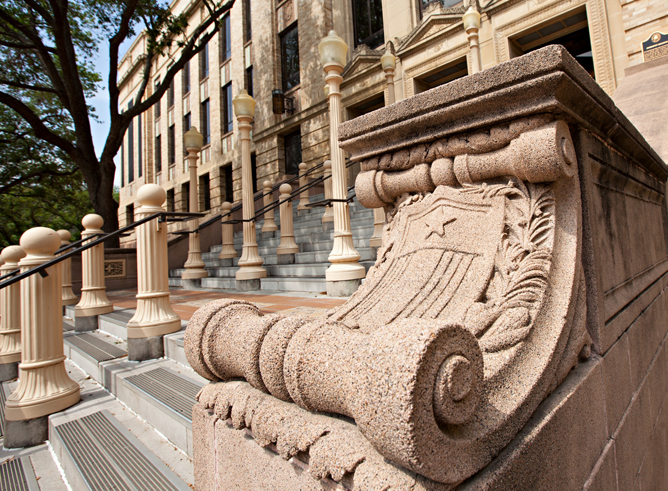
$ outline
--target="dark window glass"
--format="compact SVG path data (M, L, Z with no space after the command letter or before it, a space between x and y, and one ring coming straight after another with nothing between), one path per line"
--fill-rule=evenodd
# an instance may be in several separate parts
M221 55L221 63L227 60L231 57L231 37L230 16L226 15L221 22L221 28L219 32L220 39Z
M244 42L248 42L252 39L251 16L251 0L244 0Z
M299 55L298 28L296 24L281 35L281 59L283 87L284 92L300 84Z
M154 116L155 118L159 118L161 114L161 105L160 107L161 100L157 100L159 101L155 103L154 108ZM154 91L155 93L158 89L159 85L159 81L156 81Z
M257 188L257 169L256 158L256 154L252 153L254 154L251 154L251 163L252 179L253 187L252 185L253 193L256 193L258 189Z
M251 64L246 70L246 74L245 78L246 84L246 89L248 93L252 98L253 94L253 67Z
M120 177L121 187L125 186L124 185L124 176L125 156L125 146L124 142L122 142L121 147L121 154L120 173Z
M183 130L184 133L189 130L192 125L191 118L191 113L187 113L184 117ZM184 155L187 155L187 150L184 144Z
M223 115L222 119L223 127L222 129L224 134L231 132L233 129L233 118L232 91L232 87L231 83L227 83L222 89L222 109Z
M429 6L433 4L440 4L446 8L451 7L457 4L462 2L462 0L421 0L422 13L423 12L428 9Z
M138 129L137 134L138 132L138 138L137 142L138 150L138 177L142 177L143 170L143 166L142 151L143 153L142 144L143 140L142 133L142 118L140 113L137 117Z
M233 180L232 167L233 166L229 165L224 168L224 176L225 196L225 200L233 204Z
M134 181L134 121L131 121L127 131L128 133L128 181L129 183Z
M168 130L168 147L169 161L169 165L175 164L175 125L171 125Z
M188 212L192 211L190 209L190 187L189 182L185 182L187 183L182 184L182 197L181 195L182 201L182 207L184 211Z
M382 11L382 0L353 0L353 19L355 39L355 46L364 44L374 49L384 43L384 37Z
M190 60L186 62L182 71L182 91L183 95L189 93L191 89L190 76Z
M284 136L285 166L285 174L294 175L298 175L302 156L301 151L301 135L299 130Z
M200 124L201 128L201 133L203 136L203 144L206 145L210 144L210 103L209 99L208 99L201 103L201 107L200 114L201 120Z
M206 210L210 210L210 179L208 173L199 177L199 193L201 201L200 206L200 210L204 211Z
M200 81L204 80L205 78L209 76L209 69L208 42L202 50L199 55Z
M175 102L175 96L174 81L172 80L170 84L167 93L168 91L168 107L170 107L174 106Z
M134 222L134 204L131 204L126 207L126 224L128 225Z
M162 149L161 144L161 135L157 135L155 139L155 172L158 173L162 171L162 162L161 153Z
M166 194L167 194L166 201L167 211L171 212L175 211L174 206L174 202L175 196L174 189L169 189L171 190L168 190Z

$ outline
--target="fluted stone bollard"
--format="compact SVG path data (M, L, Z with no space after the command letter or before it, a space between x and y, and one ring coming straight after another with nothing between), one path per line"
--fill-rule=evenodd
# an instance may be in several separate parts
M309 202L309 190L302 190L300 193L300 200L297 209L298 211L308 209L307 205ZM308 178L305 174L307 170L307 165L304 163L299 163L299 172L300 176L299 181L299 187L302 188L308 184Z
M137 239L137 273L138 281L137 306L135 314L127 325L128 360L139 361L164 357L163 336L181 330L181 318L173 311L170 301L168 270L167 223L160 223L155 219L136 227ZM154 184L145 184L139 190L137 196L140 207L135 212L138 221L153 214L165 211L162 206L166 198L166 192L161 186Z
M280 234L281 236L280 243L277 249L277 254L278 264L294 264L295 260L295 253L299 252L299 248L294 239L293 218L293 210L291 201L286 201L280 205L280 223L281 227ZM280 201L288 199L292 192L292 186L286 183L280 186Z
M0 290L0 309L3 315L0 319L0 381L14 380L18 375L18 364L21 358L20 289L19 282ZM0 277L18 269L18 261L27 255L20 246L10 246L5 248L0 256L0 263L4 263L0 269Z
M62 276L63 280L62 289L62 300L63 306L76 304L79 300L72 290L72 284L71 257L61 262L62 266ZM66 230L58 230L57 233L61 240L61 246L69 245L71 237L71 233Z
M231 266L233 258L238 257L237 251L234 249L233 224L225 223L231 221L231 216L229 215L223 219L222 226L222 249L218 257L222 260L229 261L229 264L223 264L223 266ZM230 212L232 207L231 203L227 202L223 202L221 206L222 214L224 215ZM273 213L272 218L273 220Z
M279 229L275 222L274 217L274 210L272 209L265 212L264 215L264 222L261 231L263 233L270 233ZM271 204L272 198L271 189L272 185L270 181L267 180L263 182L263 194L265 194L263 203L265 207Z
M34 446L48 439L48 415L65 409L80 401L80 385L68 376L64 363L61 292L62 284L61 263L46 269L48 276L43 277L39 274L34 274L20 282L21 298L21 323L22 355L19 367L19 385L7 400L5 412L6 420L4 442L6 448ZM19 262L22 273L53 259L60 245L60 238L55 231L41 226L29 230L22 235L19 243L27 256Z
M369 242L370 247L375 248L380 248L382 245L382 236L383 228L385 221L385 212L383 208L373 208L374 228L374 232Z
M107 299L104 275L104 245L101 243L82 252L82 279L81 298L74 310L74 326L76 331L86 331L98 329L98 315L109 313L113 311L113 303ZM98 233L102 233L103 218L96 214L88 214L81 220L85 230L81 234L83 239Z
M324 194L326 200L332 198L332 182L331 161L326 159L323 166L324 170L323 175L325 179L324 182ZM334 219L333 210L333 206L325 206L325 211L322 218L323 228L326 228L325 223L333 223Z

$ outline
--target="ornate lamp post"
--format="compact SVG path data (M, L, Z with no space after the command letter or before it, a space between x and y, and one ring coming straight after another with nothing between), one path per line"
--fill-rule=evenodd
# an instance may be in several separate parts
M396 58L392 53L390 49L386 49L385 53L381 57L381 66L385 74L387 82L388 98L388 105L395 103L394 75L396 64ZM383 226L385 222L385 212L383 208L374 208L374 231L373 235L370 239L370 247L374 248L378 248L382 246L382 236Z
M240 268L235 274L237 289L244 291L260 290L261 286L260 279L267 276L266 270L262 267L263 261L259 256L256 238L255 221L250 221L254 215L254 204L252 184L252 174L250 154L250 133L255 111L255 101L243 88L233 100L234 112L237 118L240 133L242 164L242 202L243 230L243 247L242 256L239 261Z
M481 15L472 5L463 16L463 24L468 37L471 53L471 57L472 73L476 73L482 70L481 63L480 50L478 40L478 35L481 25Z
M334 246L328 260L333 264L326 270L327 290L328 295L337 296L347 296L352 294L358 287L365 275L365 267L359 264L360 255L354 246L350 220L349 206L346 201L347 197L346 172L343 153L338 144L338 126L340 122L341 103L339 90L342 79L341 75L346 61L346 55L348 48L345 42L333 30L318 44L321 60L326 76L325 80L330 88L328 96L330 111L330 149L332 164L332 198L334 202Z
M189 228L191 232L189 235L189 248L187 261L184 265L185 270L182 276L185 287L197 287L201 286L200 279L208 276L204 263L201 256L199 232L196 232L198 225L198 220L193 219L189 221ZM188 153L189 177L190 190L189 193L189 207L191 212L199 212L199 206L197 172L197 162L203 142L203 136L199 133L195 127L191 127L184 135L184 143Z

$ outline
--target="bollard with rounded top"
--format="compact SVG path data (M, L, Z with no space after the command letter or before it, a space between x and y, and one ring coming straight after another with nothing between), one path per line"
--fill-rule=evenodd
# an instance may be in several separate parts
M332 182L331 161L326 159L323 166L324 170L323 175L325 179L324 182L324 194L326 200L332 199ZM322 223L333 222L334 220L333 210L333 206L325 206L325 211L322 218Z
M295 260L295 253L299 252L299 248L294 239L292 202L289 199L292 192L292 186L286 183L280 186L280 201L288 200L280 204L280 223L281 227L280 236L281 234L280 243L277 249L278 264L294 264Z
M0 381L14 380L18 375L18 364L21 358L20 289L19 282L0 290L0 309L3 314L0 320ZM27 255L20 246L7 246L0 255L0 275L4 276L18 269L18 262Z
M181 318L173 311L170 301L168 270L167 228L165 223L160 223L155 219L136 227L137 239L137 274L138 280L136 312L127 325L128 360L139 361L164 357L163 336L181 330ZM138 220L166 210L162 207L166 199L166 191L158 184L145 184L138 190L137 199L141 207L134 211Z
M308 184L308 176L305 174L307 170L307 165L304 163L299 163L299 172L300 176L299 181L299 187L302 188ZM309 202L309 193L308 189L304 190L300 191L300 200L298 205L297 210L301 210L308 209L307 205Z
M232 219L231 215L224 217L222 223L222 249L219 255L219 259L232 259L238 257L237 251L234 249L233 228L233 224L226 223ZM232 207L231 203L226 201L221 204L221 213L224 215L230 212Z
M189 243L188 256L184 266L185 270L181 276L184 288L199 288L201 285L201 278L208 278L208 273L205 269L205 264L202 259L200 244L200 236L197 230L200 222L196 219L192 219L188 221L189 235ZM203 142L203 137L195 127L191 127L184 135L184 144L188 153L187 157L189 169L189 208L190 212L199 212L199 198L197 168L197 163Z
M6 420L4 442L5 448L25 447L40 444L48 438L48 415L65 409L80 401L80 385L69 377L64 363L61 292L62 284L61 263L46 269L47 277L35 273L20 282L21 298L21 323L22 355L19 367L19 385L6 401L5 414ZM20 245L27 255L19 263L22 273L53 259L61 241L57 233L49 228L38 227L25 231L20 240Z
M104 245L101 243L82 252L82 279L81 298L74 310L74 325L76 331L83 331L94 330L98 328L98 315L113 312L113 303L107 299L104 275ZM85 230L80 235L85 239L97 233L102 233L103 218L96 214L88 214L81 219Z
M274 219L274 210L272 209L265 212L264 215L264 222L261 231L262 233L269 232L273 232L279 229L277 226ZM270 205L272 201L272 195L271 190L272 184L268 179L263 182L264 206L266 207Z
M62 289L62 298L63 306L78 304L78 297L72 292L72 282L71 257L61 262L62 266L62 276L63 280ZM71 237L71 232L62 229L57 231L57 233L61 240L61 246L69 245Z

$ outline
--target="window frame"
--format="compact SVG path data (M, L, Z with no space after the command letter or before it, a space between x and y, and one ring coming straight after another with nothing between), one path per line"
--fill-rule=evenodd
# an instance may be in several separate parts
M382 15L383 13L381 0L352 0L353 35L354 47L364 44L370 48L374 49L384 44L384 24ZM361 4L366 3L367 19L367 24L365 27L369 28L369 33L364 39L360 39L361 35L358 32L361 26L360 21L358 18L358 10L356 6ZM380 5L380 23L382 26L380 29L373 32L373 28L370 14L374 8L376 8Z
M231 21L230 14L226 14L222 20L220 29L219 33L220 55L220 64L224 63L231 59Z
M280 41L281 75L283 92L285 93L299 86L301 81L299 50L299 39L298 22L295 22L280 34ZM286 48L287 48L287 38L293 33L295 33L297 41L296 62L296 83L293 79L291 83L287 74L288 68L287 64L288 64Z
M222 135L225 135L233 131L234 121L234 116L232 104L232 82L229 82L222 87L221 88L221 109L222 115L221 119L222 125L221 124Z

